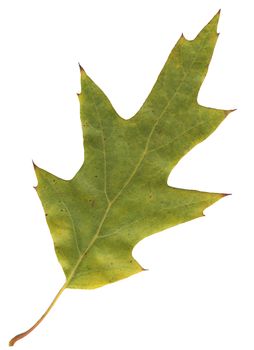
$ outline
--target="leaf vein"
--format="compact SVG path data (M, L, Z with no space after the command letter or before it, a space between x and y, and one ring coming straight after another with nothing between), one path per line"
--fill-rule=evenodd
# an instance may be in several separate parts
M156 148L152 149L147 152L147 154L158 151L159 150L165 147L166 147L177 140L181 137L186 134L190 131L206 123L207 121L205 120L203 121L199 123L198 123L190 128L186 130L165 144Z
M61 201L65 208L67 212L69 217L70 217L71 222L74 234L75 243L77 248L77 250L79 254L79 256L81 255L81 251L79 247L78 238L76 227L72 218L72 216L69 209L63 200L61 198Z
M101 239L106 238L111 236L115 236L119 234L119 232L126 228L126 227L131 226L136 223L143 220L148 221L143 218L142 217L140 218L135 220L129 224L128 224L113 232L108 234L102 235L97 238ZM188 204L184 204L173 206L162 208L160 209L163 210L174 210L186 207L189 207L194 206L201 203L205 203L208 201L206 200L202 200L194 202ZM120 235L122 233L121 231Z

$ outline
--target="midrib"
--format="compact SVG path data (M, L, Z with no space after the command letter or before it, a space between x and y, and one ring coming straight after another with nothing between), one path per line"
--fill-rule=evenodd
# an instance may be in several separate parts
M137 172L147 153L150 141L154 132L156 127L180 89L193 65L195 64L198 54L203 48L203 42L190 66L189 71L184 74L182 79L174 93L162 111L160 115L154 124L148 136L146 144L144 150L141 155L139 160L136 165L133 171L122 187L112 200L108 202L108 204L100 222L96 231L93 237L87 247L80 256L78 260L71 273L67 279L64 286L67 288L71 282L77 270L85 257L97 239L101 231L101 229L113 205L122 193L132 180ZM205 39L204 42L205 44Z

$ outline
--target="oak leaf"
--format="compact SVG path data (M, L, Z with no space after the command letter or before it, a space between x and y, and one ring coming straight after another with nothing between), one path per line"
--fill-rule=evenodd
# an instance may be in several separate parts
M36 166L35 170L38 180L37 191L45 211L47 221L54 243L56 254L66 276L66 281L45 313L37 323L27 331L14 337L10 342L10 346L31 332L45 317L65 288L93 289L122 279L142 271L142 266L132 257L132 250L139 241L150 235L168 228L202 216L204 209L222 198L224 194L203 192L176 188L166 185L169 174L182 157L196 145L208 137L231 111L204 107L197 103L197 96L207 71L218 36L217 31L219 12L192 41L186 40L183 35L178 40L148 97L136 115L128 120L121 119L106 96L80 66L81 78L80 111L84 142L85 159L81 168L71 180L66 181Z

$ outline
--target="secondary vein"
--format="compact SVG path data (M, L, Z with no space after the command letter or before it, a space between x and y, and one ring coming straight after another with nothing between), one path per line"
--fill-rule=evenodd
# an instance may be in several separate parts
M69 209L63 200L61 198L61 201L67 212L69 216L71 221L74 234L74 237L76 245L77 250L79 254L80 255L81 255L81 251L79 247L78 241L78 237L76 227L72 218L72 216L69 210Z

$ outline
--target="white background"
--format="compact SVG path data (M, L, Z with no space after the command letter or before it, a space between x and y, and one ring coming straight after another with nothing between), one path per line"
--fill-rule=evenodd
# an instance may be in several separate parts
M80 88L78 62L82 64L87 72L109 97L117 111L125 118L130 118L139 108L148 94L170 51L182 32L191 40L221 7L222 11L219 26L220 35L207 77L198 98L200 104L211 107L228 109L237 108L211 137L191 151L176 167L169 180L172 186L233 194L206 210L206 217L176 227L153 236L140 243L134 250L134 256L148 271L93 291L77 290L66 290L44 322L29 336L15 345L19 349L93 349L224 350L254 350L254 297L253 158L254 137L253 131L254 31L252 1L142 0L38 1L1 1L0 12L1 52L0 57L0 150L1 154L0 193L1 232L0 237L0 349L7 349L8 339L31 326L42 314L64 281L64 276L55 256L51 239L40 202L33 188L36 183L32 165L32 159L40 166L65 179L71 178L83 162L82 138L79 119L79 107L76 95Z

